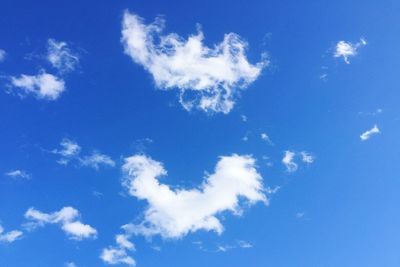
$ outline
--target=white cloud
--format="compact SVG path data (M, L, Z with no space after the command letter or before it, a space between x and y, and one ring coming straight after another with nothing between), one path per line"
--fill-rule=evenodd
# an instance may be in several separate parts
M284 153L284 157L282 158L282 162L283 164L286 168L287 172L292 173L298 170L299 165L295 162L295 158L300 158L302 162L307 164L311 164L315 161L315 157L312 153L305 151L299 152L287 150Z
M116 243L122 248L124 248L130 250L134 250L135 248L134 244L128 240L127 236L126 235L118 234L120 235L116 235Z
M126 264L130 266L135 266L136 264L135 260L131 257L127 255L127 251L125 249L121 248L120 248L111 247L103 249L103 250L100 257L105 263L114 265L119 264Z
M11 177L15 179L19 178L28 180L31 179L31 174L27 173L26 171L17 169L18 170L10 170L9 172L5 173L5 175Z
M350 64L349 57L353 57L358 54L358 49L361 47L366 45L367 43L365 39L361 38L359 42L355 43L348 42L344 41L340 41L336 44L336 48L334 53L334 57L343 57L344 61L348 64Z
M310 164L314 162L315 158L311 153L305 151L301 151L303 152L300 152L301 158L302 156L302 160L305 164L306 163Z
M227 245L218 245L217 248L217 252L226 252L234 248L233 246Z
M254 65L248 62L245 52L247 44L241 37L233 33L225 34L223 41L211 48L203 44L204 35L199 28L197 34L191 35L186 39L174 33L162 36L165 21L159 17L153 23L145 25L141 17L126 11L123 18L122 41L125 53L131 57L134 62L143 66L153 77L157 87L166 90L177 88L180 93L180 102L185 109L189 110L195 107L205 111L229 113L234 106L236 97L241 89L243 90L256 80L267 63L265 59Z
M61 149L53 149L51 152L62 156L62 158L58 160L58 163L64 165L68 164L70 160L78 156L78 155L81 151L81 147L78 143L67 138L63 138L61 142L60 143Z
M113 247L104 248L101 253L100 257L105 263L110 264L126 264L131 266L135 266L136 264L135 260L130 256L128 255L128 251L132 251L136 249L133 243L128 240L128 236L123 234L115 235L115 239L117 246Z
M87 238L97 238L97 230L90 226L91 225L84 224L79 220L80 216L79 211L71 207L65 207L60 210L56 212L50 213L44 213L40 211L33 208L29 208L25 214L25 218L31 222L25 225L28 228L33 228L46 225L44 224L60 224L63 231L68 235L70 239L81 240Z
M282 162L285 166L288 172L294 172L298 169L298 165L294 162L295 152L287 150L286 152L285 150L284 158L283 156Z
M1 49L0 50L0 63L4 61L6 57L7 54L5 50Z
M65 84L64 80L45 71L41 71L38 75L27 75L23 74L18 77L14 76L10 77L10 86L11 90L17 90L17 93L21 96L29 95L30 94L34 96L39 99L51 100L55 100L59 98L62 93L65 89Z
M261 133L260 137L262 137L260 138L268 143L268 144L273 145L273 143L269 137L266 133Z
M235 155L221 157L216 166L214 173L206 176L204 181L200 187L188 190L182 189L173 190L167 184L160 184L157 178L167 174L162 164L144 155L137 155L126 158L123 167L124 176L123 185L129 190L129 194L149 203L144 215L144 221L137 225L129 224L122 227L130 234L149 236L158 234L165 238L180 238L191 232L200 230L213 231L221 234L224 228L217 216L223 212L230 211L237 215L241 214L243 201L250 205L260 201L268 205L267 193L273 192L263 187L262 178L255 168L255 160L250 156Z
M0 225L0 243L4 242L5 243L11 243L21 238L23 234L21 231L17 230L13 230L8 232L4 232L4 228Z
M365 141L369 139L373 136L378 134L381 133L377 125L373 125L375 126L369 130L366 131L360 135L360 139L363 141Z
M80 159L82 165L91 167L97 170L98 169L99 169L101 165L113 167L115 166L115 162L107 155L103 154L100 153L95 151L90 156L86 156Z
M249 248L253 248L253 244L249 243L249 242L242 240L240 240L237 242L239 247L241 248L245 248L245 249Z
M77 267L77 265L73 262L68 262L63 265L66 267Z
M67 138L63 138L60 143L61 149L54 149L50 152L63 156L56 162L63 165L67 165L71 161L75 160L81 165L87 167L91 167L97 170L102 166L106 166L113 167L115 166L115 162L111 158L110 156L101 153L97 151L93 151L92 154L80 157L81 152L82 148L78 143Z
M75 69L79 62L79 56L69 48L66 42L61 41L57 41L53 39L48 39L47 55L47 59L51 64L52 66L60 71L60 73L64 73L72 71Z

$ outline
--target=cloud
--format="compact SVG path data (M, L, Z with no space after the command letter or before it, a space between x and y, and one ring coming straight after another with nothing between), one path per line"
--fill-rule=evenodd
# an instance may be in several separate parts
M238 216L242 211L242 202L252 205L258 202L262 202L267 205L268 201L266 194L270 192L263 187L262 178L255 168L255 160L250 156L235 155L220 157L213 174L207 175L200 187L188 190L182 189L173 190L167 184L160 184L157 178L167 174L162 164L144 155L137 155L126 158L123 167L124 176L123 185L129 190L129 194L142 200L146 200L148 204L142 223L136 225L130 224L122 226L128 233L147 236L160 235L165 238L180 238L191 232L195 232L199 230L214 231L221 234L224 228L217 216L223 212L229 211Z
M77 267L77 265L73 262L68 262L63 265L66 267Z
M286 152L285 150L284 158L283 156L282 162L285 166L288 172L294 172L298 169L298 165L294 162L295 152L287 150Z
M340 41L336 44L336 48L334 53L334 57L343 57L345 63L350 64L349 57L353 57L358 54L358 49L361 47L366 45L367 43L365 39L361 38L359 42L355 43L348 42L344 41Z
M314 162L315 158L311 153L305 151L301 151L303 152L300 152L301 158L302 156L302 160L305 164L306 163L310 164Z
M223 41L211 48L203 44L204 35L200 28L196 34L190 35L187 40L175 33L162 35L165 22L162 18L156 18L155 22L146 25L141 17L127 11L123 15L121 40L124 46L125 53L131 57L134 62L143 66L152 76L158 88L168 90L175 88L179 90L180 102L185 109L189 110L195 107L204 111L229 113L233 107L239 91L245 89L258 78L262 69L268 64L265 59L254 65L248 62L245 52L247 44L241 37L234 33L225 34Z
M113 247L104 248L101 253L100 257L105 263L114 265L117 264L126 264L131 266L135 266L136 264L135 260L132 257L128 256L127 252L130 251L135 250L135 248L134 244L129 241L127 236L125 235L120 234L115 236L115 238L117 246Z
M23 234L21 231L17 230L13 230L8 232L4 232L4 228L0 225L0 243L11 243L21 238Z
M238 246L241 248L247 249L249 248L253 248L253 244L252 244L248 242L243 240L238 240L240 241L237 241Z
M63 165L64 165L68 164L70 160L78 156L78 155L81 151L81 147L78 143L67 138L63 138L61 142L60 143L61 149L53 149L51 152L55 154L61 155L63 157L57 162L59 163Z
M84 166L88 166L93 168L97 170L99 169L101 165L113 167L115 166L115 162L107 155L103 154L100 153L95 151L90 156L86 156L80 159L81 164Z
M299 152L287 150L284 153L284 157L282 158L282 162L283 164L286 168L287 172L292 173L298 170L299 165L295 162L295 158L300 158L302 162L307 164L311 164L315 161L315 157L312 153L305 151Z
M82 148L78 143L67 138L63 138L60 143L61 149L54 149L51 151L53 154L57 154L62 156L57 162L63 165L67 165L71 161L76 160L80 165L93 168L97 170L102 166L106 166L113 167L115 166L115 162L111 158L110 156L101 153L97 151L93 151L92 154L80 157L80 155Z
M79 59L78 55L69 48L66 42L61 41L57 41L53 39L48 39L47 53L46 57L50 64L55 68L61 73L65 73L73 71L79 63Z
M33 229L37 227L43 226L46 224L60 224L63 231L67 234L70 239L79 240L90 238L97 238L97 230L90 226L91 225L84 224L79 220L80 216L79 211L71 207L65 207L60 210L52 213L44 213L40 211L33 208L28 209L25 214L25 218L30 221L30 222L25 225L28 229Z
M37 99L54 100L58 99L65 89L65 83L63 79L48 73L43 70L36 75L27 75L23 74L18 77L12 76L10 78L10 82L9 86L12 92L13 90L22 97L28 95L34 95Z
M269 137L266 133L261 133L260 137L262 137L260 138L268 143L268 144L273 145L274 145L270 138Z
M366 131L360 135L360 137L361 141L365 141L369 139L373 136L378 134L381 133L377 125L373 125L375 126L369 130Z
M7 54L5 50L1 49L0 50L0 63L4 61L6 57Z
M31 174L27 173L26 171L17 169L18 170L10 170L9 172L5 173L5 175L11 177L15 179L20 178L28 180L31 179Z

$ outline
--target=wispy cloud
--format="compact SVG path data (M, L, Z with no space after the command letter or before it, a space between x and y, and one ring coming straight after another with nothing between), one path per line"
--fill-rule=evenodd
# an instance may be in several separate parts
M315 161L315 157L312 153L305 151L298 152L294 151L286 150L284 153L284 157L282 158L282 162L283 164L286 168L287 172L292 173L298 170L299 165L295 162L295 158L299 158L302 162L307 164L311 164Z
M162 36L165 22L162 18L158 18L152 23L146 25L143 19L137 15L126 11L123 18L122 41L126 53L137 63L143 66L153 77L157 87L164 89L178 88L180 95L180 102L185 109L189 110L194 107L204 111L229 113L233 107L239 91L243 90L256 80L267 63L265 59L254 65L248 62L245 52L247 45L237 34L231 33L225 34L223 41L212 48L206 47L203 43L204 35L199 26L197 33L190 36L187 40L174 33Z
M71 161L77 162L82 166L89 167L93 168L97 170L102 166L114 167L115 163L110 156L101 153L97 151L93 151L91 155L80 156L82 148L76 141L71 140L67 138L63 138L60 144L61 149L53 149L51 152L54 154L60 155L61 157L57 162L62 165L67 165Z
M136 249L133 243L128 240L128 236L127 235L119 234L120 235L116 235L115 239L116 243L116 246L113 246L106 248L103 249L101 254L100 257L105 263L114 265L117 264L125 264L131 266L135 266L136 264L135 260L132 257L128 255L128 251L132 251Z
M32 95L39 99L52 100L58 99L65 89L65 83L63 79L56 76L52 74L47 73L46 71L42 70L39 74L35 75L27 75L23 74L17 77L12 75L10 78L10 90L23 97L27 95Z
M65 207L60 210L52 213L45 213L35 209L36 208L30 208L25 212L25 217L29 222L24 226L29 230L35 229L35 228L43 226L46 224L59 224L62 230L67 234L70 239L79 240L90 238L97 238L97 230L91 226L87 224L83 224L79 219L80 215L79 211L71 207Z
M1 224L0 227L0 243L11 243L21 238L23 234L22 231L16 230L14 230L7 232L6 233L4 229Z
M295 172L298 168L298 166L294 161L295 152L287 150L286 152L285 150L284 156L282 160L282 162L285 166L288 172Z
M306 163L310 164L314 162L315 158L315 156L314 156L310 153L306 151L302 151L301 153L300 151L301 158L302 156L302 160L305 164Z
M46 57L50 64L55 68L61 73L65 73L73 71L79 63L79 57L77 53L71 50L68 46L66 42L62 41L58 41L54 39L48 39L47 55Z
M5 175L11 177L15 179L23 179L27 180L31 179L32 175L26 171L17 169L18 170L11 170L5 173Z
M108 166L113 167L115 166L115 162L107 155L99 153L99 152L96 151L91 154L91 155L81 158L80 161L83 166L88 166L93 168L97 170L101 167L99 166Z
M372 128L366 131L360 135L360 137L361 141L365 141L369 139L373 136L377 135L377 134L381 133L381 132L377 125L374 125Z
M269 136L265 133L261 133L260 137L261 137L262 140L266 142L270 145L274 145L274 144L271 140Z
M1 49L0 50L0 63L4 61L6 57L7 54L5 50Z
M361 38L359 42L355 43L348 42L343 40L338 42L335 49L334 56L338 58L341 57L344 59L345 63L350 64L349 58L352 57L356 56L360 47L365 46L367 43L365 39Z

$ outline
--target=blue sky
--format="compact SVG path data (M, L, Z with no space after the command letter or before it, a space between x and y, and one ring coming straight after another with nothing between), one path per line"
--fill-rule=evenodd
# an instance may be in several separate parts
M399 82L400 6L399 1L319 1L311 4L293 1L234 1L228 4L224 1L40 1L3 0L0 4L0 214L0 267L49 266L85 267L102 266L327 266L400 266L399 160L400 106Z

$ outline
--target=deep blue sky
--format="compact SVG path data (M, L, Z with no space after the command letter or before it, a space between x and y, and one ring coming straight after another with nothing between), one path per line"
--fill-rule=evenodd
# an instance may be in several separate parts
M78 266L104 266L99 256L103 248L114 244L114 235L120 232L120 226L139 219L147 204L127 195L121 184L123 158L138 153L144 153L163 163L169 175L161 181L174 187L193 188L202 183L205 170L212 173L219 156L235 154L253 154L265 184L271 187L280 186L279 191L272 195L268 207L259 203L250 207L239 217L225 212L220 217L226 229L221 235L211 232L200 231L177 240L164 240L157 235L150 241L140 236L132 238L137 252L129 252L139 266L274 266L330 267L375 266L400 267L400 195L398 191L400 187L400 82L400 1L319 1L312 3L292 1L137 1L38 1L2 0L0 4L0 46L7 54L0 67L0 223L6 230L23 229L25 211L30 207L49 213L70 205L81 212L82 221L98 229L97 239L77 241L68 239L58 225L49 224L32 232L25 232L22 238L11 243L0 243L0 267L56 267L72 261ZM157 90L150 74L124 54L121 42L121 22L125 8L141 16L150 24L158 14L166 19L166 33L175 32L185 38L196 31L196 23L201 24L207 46L211 47L222 40L225 33L235 32L249 43L247 55L250 63L256 63L264 51L268 53L269 64L254 83L244 90L230 114L206 114L198 110L186 111L179 105L176 91ZM79 55L80 63L76 70L65 75L66 90L57 101L40 100L30 96L22 98L9 92L8 77L24 73L33 75L43 68L50 69L42 57L49 38L67 42ZM96 170L82 166L77 162L64 166L57 163L59 156L49 151L58 148L62 138L74 139L81 147L84 154L97 150L111 157L117 165ZM346 64L342 58L333 58L335 46L340 40L356 43L362 36L368 43ZM305 165L297 157L298 171L290 173L281 162L286 150L311 152L315 157L315 163ZM253 244L252 249L236 248L216 253L217 246L236 246L239 239ZM363 142L358 136L375 125L379 126L381 133ZM31 173L31 179L15 179L5 174L16 169ZM270 145L259 137L266 132L274 144ZM194 241L202 241L205 251L198 248ZM242 122L241 115L248 117L247 122ZM268 167L264 155L272 165ZM248 141L241 140L247 133Z

